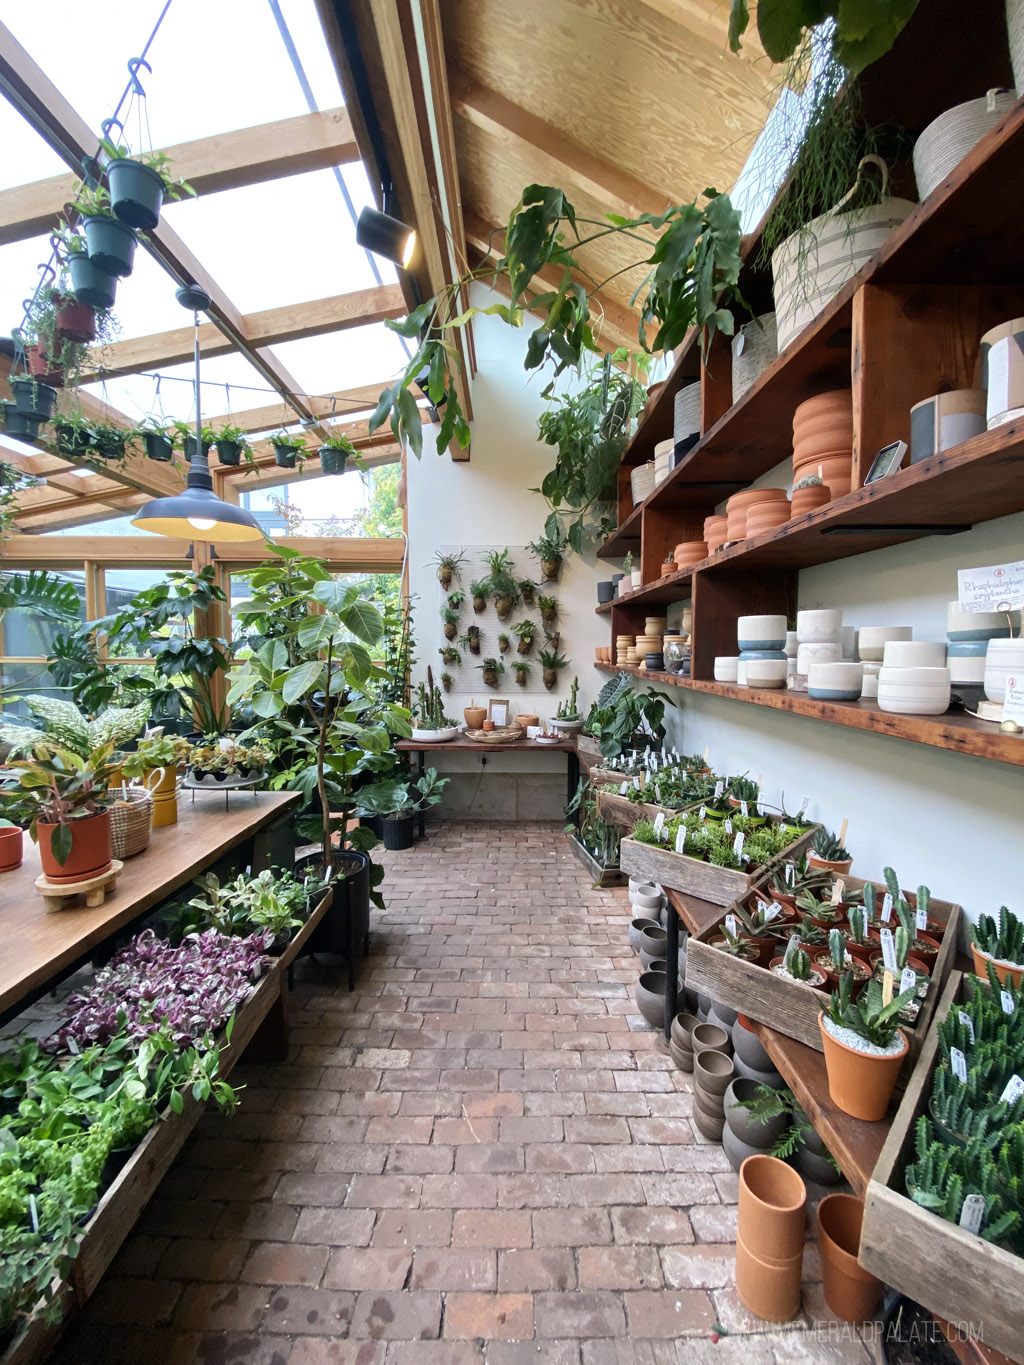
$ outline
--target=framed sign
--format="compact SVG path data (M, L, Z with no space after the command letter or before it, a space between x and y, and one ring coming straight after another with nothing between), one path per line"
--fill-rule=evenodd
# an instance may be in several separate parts
M902 441L895 441L878 452L864 481L866 486L890 474L901 467L908 448L906 443Z
M495 726L500 728L509 725L509 699L490 699L488 705L488 719L494 722Z

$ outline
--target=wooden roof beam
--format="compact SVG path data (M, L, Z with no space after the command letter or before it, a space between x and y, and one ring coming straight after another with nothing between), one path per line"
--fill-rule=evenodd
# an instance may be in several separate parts
M359 155L347 111L341 107L226 132L164 148L176 175L186 179L200 195L219 192L358 161ZM52 231L74 193L75 175L65 174L0 191L0 246Z
M394 381L392 377L373 383L322 395L307 396L307 402L317 417L326 419L335 418L339 420L354 413L371 410L376 407L380 393ZM214 428L227 423L240 427L246 432L257 432L292 424L298 420L294 413L289 415L282 402L205 418Z

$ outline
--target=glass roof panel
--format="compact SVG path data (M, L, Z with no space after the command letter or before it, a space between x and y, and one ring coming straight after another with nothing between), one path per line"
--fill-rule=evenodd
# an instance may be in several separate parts
M188 420L194 413L193 387L194 371L191 363L161 368L158 394L156 377L135 375L108 380L105 385L95 384L84 386L85 391L106 401L134 419L151 416ZM204 419L275 402L276 396L260 373L240 354L231 354L203 360L201 366L201 396Z
M273 347L273 352L310 394L321 394L396 377L407 363L400 337L379 323L317 337L289 342Z
M0 101L0 145L5 150L0 165L0 187L4 188L28 183L64 172L68 169L62 160L11 104L5 99Z

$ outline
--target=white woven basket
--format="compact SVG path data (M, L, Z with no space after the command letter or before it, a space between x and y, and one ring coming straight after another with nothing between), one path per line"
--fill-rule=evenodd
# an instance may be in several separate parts
M655 468L653 460L634 468L631 472L631 488L634 506L638 505L646 499L653 490L655 479Z
M919 195L923 200L948 176L977 143L1013 107L1016 92L992 89L985 97L965 102L945 111L924 129L914 146L913 163Z
M676 392L674 399L674 441L678 443L695 434L700 433L701 400L701 386L698 382L689 384Z
M732 339L732 400L735 404L756 381L767 366L776 358L778 351L776 314L772 312L761 315L742 327Z
M1007 0L1006 7L1007 23L1011 62L1015 85L1018 93L1024 93L1024 0Z

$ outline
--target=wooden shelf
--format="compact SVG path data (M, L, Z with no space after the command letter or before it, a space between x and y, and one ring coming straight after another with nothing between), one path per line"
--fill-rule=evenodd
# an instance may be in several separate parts
M692 571L688 569L659 579L640 588L616 597L610 602L598 605L595 610L599 614L609 614L614 607L633 604L654 605L665 605L677 602L689 596L688 587Z
M652 672L634 667L596 663L595 668L612 673L625 671L649 682L665 684L829 723L842 725L950 751L1024 767L1024 736L1004 735L998 727L963 713L950 713L936 717L898 715L882 711L873 701L837 702L819 701L789 690L754 689L723 683L695 680L670 673Z
M601 545L597 551L598 558L620 559L630 550L635 556L639 548L641 537L642 515L645 503L636 505L632 512Z

